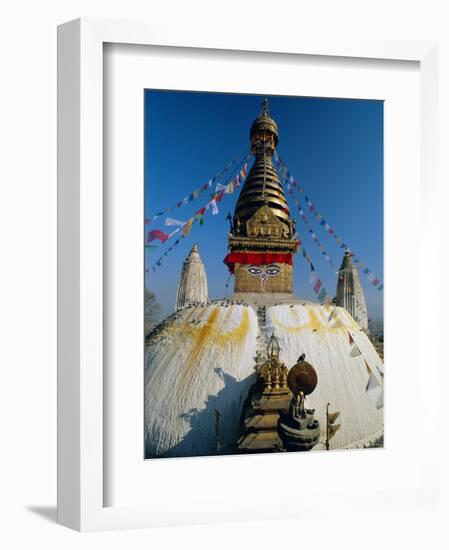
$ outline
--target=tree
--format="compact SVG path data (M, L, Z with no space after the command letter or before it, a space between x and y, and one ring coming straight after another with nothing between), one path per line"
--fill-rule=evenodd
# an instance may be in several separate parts
M156 326L159 321L161 313L161 309L156 299L155 294L147 289L145 289L144 317L145 336Z

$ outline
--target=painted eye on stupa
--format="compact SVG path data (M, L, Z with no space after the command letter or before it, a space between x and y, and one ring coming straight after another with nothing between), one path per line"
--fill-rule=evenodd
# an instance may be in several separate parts
M277 275L281 270L278 266L274 265L268 265L266 269L266 273L271 276Z
M248 267L248 272L249 272L254 275L257 275L262 273L262 269L259 267L255 266L252 266Z

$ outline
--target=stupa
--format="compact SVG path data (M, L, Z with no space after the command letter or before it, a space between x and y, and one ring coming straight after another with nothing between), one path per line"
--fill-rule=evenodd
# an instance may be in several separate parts
M199 254L198 244L196 242L193 246L188 256L183 264L177 291L176 304L176 310L182 309L187 305L199 302L199 303L207 301L208 297L207 280L205 269Z
M251 392L263 367L267 362L267 347L273 333L279 345L278 363L290 370L304 353L316 372L319 382L314 392L307 396L307 409L312 410L319 426L326 427L328 404L340 414L340 428L331 440L330 449L361 448L374 445L383 433L383 363L366 334L345 307L308 301L295 296L292 290L294 271L293 256L300 246L281 183L271 159L279 139L278 126L269 113L268 101L264 101L261 112L251 127L250 139L255 161L240 192L228 237L229 249L224 261L234 276L234 293L231 298L186 304L162 323L161 327L147 340L145 351L145 452L146 458L212 455L236 452L248 409L251 405ZM281 413L289 408L290 397L287 393L275 397L283 401ZM321 437L310 452L326 449L326 441ZM267 419L263 410L264 422L277 422L277 418Z
M359 327L367 332L368 330L368 315L365 297L357 268L354 263L350 251L346 251L343 258L342 263L338 272L338 277L336 297L336 304L346 309L351 315L357 323Z

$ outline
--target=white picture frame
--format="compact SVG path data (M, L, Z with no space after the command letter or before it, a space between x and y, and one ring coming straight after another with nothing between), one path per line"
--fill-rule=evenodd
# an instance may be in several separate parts
M81 19L61 25L58 30L58 517L59 523L78 530L90 530L147 527L163 525L249 519L261 516L258 510L252 517L250 511L255 498L242 500L236 495L234 501L223 504L211 490L210 497L186 510L185 500L177 504L176 499L162 505L104 506L104 411L103 348L104 344L103 229L103 60L105 44L157 45L168 48L205 48L222 50L236 56L243 51L264 52L268 55L281 54L412 61L419 62L421 89L421 190L429 197L424 215L427 229L426 242L431 242L438 230L431 209L435 206L438 179L436 158L438 142L437 81L439 63L436 42L417 40L364 40L356 36L342 40L301 38L279 35L274 36L267 53L265 40L258 41L253 35L206 34L193 38L182 25L175 25L170 29L151 23ZM436 506L439 478L432 474L421 477L413 487L390 494L382 493L365 495L371 509L407 504L415 511L424 503ZM438 327L420 323L420 337L426 341L426 374L433 382L434 400L429 399L429 417L439 423L436 395L438 387ZM353 510L360 506L360 495L340 492L323 499L326 494L321 487L314 498L308 497L309 506L316 505L317 514L327 515L337 504L341 510ZM423 318L438 318L438 299L424 300L421 287L420 312ZM422 468L432 468L442 460L436 447ZM437 245L427 248L427 263L438 263ZM309 513L300 507L291 514L300 517ZM438 287L433 287L431 299L438 296ZM435 424L430 433L442 433ZM177 467L183 469L182 461L177 461ZM221 459L230 465L230 458Z

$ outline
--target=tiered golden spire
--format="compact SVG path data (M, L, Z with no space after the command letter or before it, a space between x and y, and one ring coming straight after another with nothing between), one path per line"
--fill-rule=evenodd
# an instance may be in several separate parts
M270 115L268 105L268 100L264 99L260 114L252 124L250 132L251 149L256 158L243 187L235 209L234 226L241 225L243 232L241 236L245 236L245 224L262 205L266 204L276 216L288 229L290 235L291 225L289 209L277 172L272 163L272 156L278 141L279 134L277 124Z

